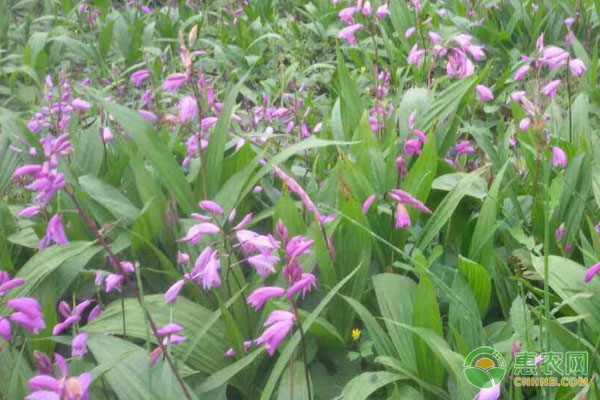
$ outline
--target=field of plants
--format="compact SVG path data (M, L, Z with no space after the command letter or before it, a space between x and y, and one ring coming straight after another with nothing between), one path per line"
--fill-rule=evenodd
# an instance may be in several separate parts
M598 74L600 0L1 0L0 11L0 400L571 400L600 399L600 229L600 93Z

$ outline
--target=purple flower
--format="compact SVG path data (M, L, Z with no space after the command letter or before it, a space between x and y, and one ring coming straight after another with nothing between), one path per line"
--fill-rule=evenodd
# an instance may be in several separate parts
M187 234L182 238L178 240L182 241L186 241L193 245L197 244L202 239L204 235L209 234L215 234L220 232L220 228L216 225L211 223L205 222L193 226L188 230Z
M354 14L359 11L359 7L348 7L341 10L338 14L338 16L344 23L349 24L353 24L354 22Z
M483 85L479 84L480 85L476 85L476 92L478 97L481 102L486 102L490 100L493 100L494 97L491 90L487 87Z
M217 250L213 250L210 254L205 263L199 268L197 273L192 279L196 280L201 277L204 290L208 290L221 285L221 281L219 273L220 269L220 260L219 255Z
M88 335L85 333L80 333L73 338L71 346L72 346L72 358L81 358L87 351L87 345Z
M571 17L564 19L564 24L568 27L569 27L575 22L575 18Z
M369 17L372 13L372 9L371 4L369 0L368 0L363 4L362 13L365 17Z
M465 140L458 143L455 147L455 151L459 156L465 154L473 154L476 152L475 147L471 146L470 142Z
M253 213L248 213L238 224L233 227L233 230L238 230L243 228L244 227L251 221L253 217Z
M566 228L566 226L564 222L562 222L555 232L555 237L557 242L561 242L564 236Z
M375 195L372 195L368 197L363 204L362 209L363 214L366 214L374 201L376 197Z
M164 82L162 87L164 91L171 92L176 92L184 84L185 84L188 78L186 74L180 73L174 73L167 76Z
M191 96L185 96L179 103L179 117L181 123L185 123L196 118L198 109L197 107L197 103L195 98Z
M405 37L407 39L409 38L415 33L416 29L415 27L409 27L405 32L404 38Z
M102 138L103 142L108 144L112 145L114 141L114 137L112 132L110 128L108 126L104 126L102 130Z
M407 228L411 226L411 222L410 217L406 208L404 204L402 203L397 203L396 210L396 212L395 227L398 228L402 229Z
M72 311L68 304L62 300L59 304L59 311L65 321L59 323L55 325L52 332L55 337L57 335L69 327L81 320L81 316L87 307L91 304L91 300L86 300L76 306L74 311Z
M247 303L253 307L255 311L259 311L269 299L283 296L285 292L284 288L272 286L266 286L256 289L247 299Z
M32 319L37 318L41 315L40 306L36 299L32 298L23 297L19 298L10 299L6 302L7 306L19 312L23 313Z
M56 363L61 374L61 378L57 379L50 375L37 375L29 380L29 386L35 391L25 398L27 400L89 400L88 388L91 382L91 373L86 373L82 374L77 377L69 377L67 364L63 357L56 353L55 354Z
M93 320L97 319L100 314L102 309L102 305L101 304L97 304L97 305L93 307L89 314L87 319L88 323L93 321Z
M345 40L351 45L356 45L357 42L355 36L354 36L358 30L361 30L365 27L361 24L356 24L346 27L339 31L337 37Z
M76 110L81 111L86 111L91 107L90 103L84 100L77 98L71 102L71 106Z
M55 214L50 220L47 227L46 235L41 240L39 244L39 250L46 248L51 242L55 242L58 245L63 245L68 244L68 240L65 234L62 223L62 216L59 214Z
M261 277L266 278L270 273L274 273L275 271L274 265L280 261L279 257L271 254L258 254L248 258L247 262L254 267L254 268Z
M155 121L156 121L157 117L155 114L147 110L141 109L137 111L147 120L147 121L151 123Z
M218 119L217 117L208 117L201 120L201 129L204 133L205 132L209 131L211 127L215 125L217 123Z
M180 333L183 329L183 327L177 324L171 323L170 323L157 330L157 335L161 337L169 336L170 335Z
M18 278L10 279L9 274L4 271L0 271L0 297L4 297L9 291L17 287L22 286L26 281L22 278Z
M16 298L6 301L7 306L17 311L10 315L10 320L19 324L24 328L32 333L37 334L41 329L45 329L46 326L43 320L39 304L34 298Z
M293 313L282 310L274 310L269 316L264 325L267 328L260 337L255 340L256 345L266 344L264 345L269 355L273 356L279 345L291 330L296 319Z
M525 131L527 130L530 125L531 121L532 120L528 117L526 117L521 120L519 124L519 129L524 132Z
M561 83L561 79L557 79L552 81L542 88L542 91L547 97L552 98L556 95L557 91L558 88Z
M425 50L419 50L417 44L415 44L411 49L407 58L407 62L416 66L416 67L420 67L422 65L423 59L424 53L425 55Z
M423 212L430 214L431 212L423 203L408 193L402 190L398 189L394 189L389 192L390 197L397 202L396 211L396 217L395 226L398 228L406 228L411 226L411 223L409 215L405 205L408 204L418 209Z
M175 304L178 296L185 283L184 279L176 281L170 288L169 288L165 294L165 299L166 303L171 304Z
M600 262L597 262L587 270L585 276L584 280L586 283L591 281L600 270Z
M302 292L302 297L304 298L307 292L311 290L317 286L317 282L316 278L313 274L309 273L302 273L301 278L294 283L293 285L288 288L286 295L289 299L293 298L296 293Z
M30 218L40 213L42 209L42 207L38 205L34 205L25 208L20 211L18 215L19 217Z
M216 202L208 200L202 200L204 201L200 201L199 205L203 210L208 211L214 214L221 215L223 214L223 211L221 207Z
M559 166L565 168L567 165L567 157L565 153L561 148L557 146L553 146L553 162L552 160L553 167L557 167Z
M501 394L501 385L499 382L498 384L490 388L485 388L480 390L475 399L476 400L498 400Z
M419 140L415 139L407 139L404 145L404 152L408 155L412 155L417 154L418 156L421 152L421 143Z
M517 70L514 75L514 79L518 81L519 81L528 73L531 68L529 65L524 65L517 69Z
M0 317L0 337L4 338L6 341L10 342L10 341L12 337L11 330L11 326L9 320L1 316Z
M474 66L472 62L469 58L464 51L458 48L452 48L452 54L448 55L447 61L446 70L447 75L457 78L461 79L471 75L474 73Z
M121 290L120 289L121 285L124 280L124 275L111 273L107 276L105 281L106 285L106 292L109 293L114 290L117 289Z
M384 19L389 13L387 2L377 8L376 13L377 18L382 19Z
M579 76L585 73L587 69L585 65L582 60L578 59L573 59L569 61L569 67L571 71L574 75Z
M137 87L138 87L146 80L150 77L148 70L144 69L135 72L131 75L130 79L133 84Z
M562 66L566 64L569 57L569 53L563 49L555 46L549 46L542 49L541 61L545 63L551 70Z

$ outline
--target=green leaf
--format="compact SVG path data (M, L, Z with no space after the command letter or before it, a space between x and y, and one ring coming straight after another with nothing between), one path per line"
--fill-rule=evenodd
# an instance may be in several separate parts
M80 133L79 137L79 141L77 145L77 150L75 153L76 161L75 165L82 173L96 176L101 168L104 155L104 145L99 130L100 130L99 123L95 123L88 129Z
M417 327L427 328L438 335L442 336L443 332L442 323L435 289L426 271L423 267L419 267L420 270L419 281L415 291L413 317L413 325ZM443 381L444 375L442 366L432 353L430 346L417 335L414 338L415 351L419 368L420 375L425 380L437 386L441 386Z
M308 388L306 382L304 364L299 361L295 361L292 366L293 372L292 378L290 380L290 367L285 370L280 383L277 396L277 400L311 400L308 396ZM291 397L290 388L293 385L293 398ZM315 392L313 388L311 392Z
M137 112L112 102L106 102L98 95L94 95L106 110L114 116L115 120L123 126L128 135L130 135L139 150L148 160L157 172L156 176L160 179L162 184L174 195L183 211L187 214L191 214L195 209L192 192L181 169L165 144L146 120Z
M370 337L374 342L377 354L384 356L385 355L390 356L394 354L394 349L390 338L368 309L358 301L348 296L342 296L354 309L363 322L364 326L368 332Z
M397 113L398 115L399 135L399 139L405 139L409 134L408 121L411 114L415 111L417 111L417 115L422 112L427 102L427 89L423 88L411 88L404 93L399 105Z
M340 83L340 96L342 120L344 125L344 129L346 133L345 137L349 137L358 125L364 110L358 87L352 78L351 78L347 68L342 54L338 46L336 46L337 68L337 72Z
M340 400L365 400L369 398L369 396L381 388L399 380L406 379L406 377L400 374L386 371L377 371L373 372L366 372L359 375L354 378L349 382L345 386L340 397L337 398Z
M100 366L107 365L107 370L102 373L120 400L137 400L141 399L156 400L176 400L185 398L181 387L167 364L160 361L153 367L150 366L150 355L147 350L129 342L115 337L99 334L89 335L88 346Z
M484 317L489 306L491 295L491 278L487 270L483 266L464 257L460 256L458 265L460 272L466 279L471 290L477 301L478 308L482 317Z
M485 170L483 168L470 173L459 181L456 185L444 199L437 208L426 224L421 233L418 240L418 248L423 251L431 243L442 228L450 218L462 199L467 193L472 183L476 181Z
M199 387L198 389L201 393L213 390L226 383L243 369L252 364L255 359L264 352L264 348L259 348L249 354L243 358L231 364L208 377Z
M507 161L496 176L484 202L478 217L473 233L469 250L469 258L486 266L490 266L493 261L493 251L494 233L496 230L496 216L497 210L501 205L501 201L499 197L500 188L508 165Z
M569 259L551 255L549 258L549 284L552 290L564 301L569 300L569 304L578 314L586 316L586 321L592 326L595 331L600 332L600 298L596 296L587 297L581 296L574 298L574 294L584 293L591 294L600 292L600 281L596 278L587 283L584 280L587 269L583 266ZM538 274L544 277L544 262L543 257L532 257L533 266Z
M438 177L433 181L432 188L437 190L449 192L459 184L469 173L458 172L456 173L445 174ZM478 179L474 180L466 191L466 195L479 199L484 199L487 195L487 184L483 178L479 177Z
M133 221L137 219L140 214L140 210L136 207L116 188L91 175L87 175L79 178L79 183L81 187L88 195L101 204L113 214L116 218L125 218L126 220Z
M213 318L213 312L199 304L193 303L180 295L172 313L170 312L170 308L165 306L164 295L145 295L144 303L153 319L160 328L171 321L175 321L184 328L184 334L188 336L206 329L205 324ZM214 323L206 333L202 335L202 339L192 350L186 362L189 366L203 372L211 374L225 367L228 362L224 358L224 354L227 349L225 342L225 328L223 322L219 320ZM106 333L117 335L123 335L123 317L121 301L117 300L108 305L99 318L86 325L82 330L89 333ZM127 336L146 340L150 331L142 308L136 299L130 298L124 300L124 305ZM179 359L187 350L186 346L172 346L174 356Z
M246 78L250 71L229 91L226 97L221 111L213 132L210 136L209 144L206 150L206 166L202 166L205 170L207 174L206 179L207 180L206 197L211 198L217 193L221 183L221 177L225 148L227 141L230 121L237 96L244 84Z
M413 313L416 290L416 283L407 277L394 274L385 273L372 276L373 283L378 303L381 313L385 320L390 339L395 346L396 354L406 369L413 372L418 370L417 358L412 333L400 328L394 324L389 323L386 321L395 321L408 324L413 324Z
M364 114L352 139L358 143L350 147L351 151L354 155L356 160L356 164L361 172L378 192L384 192L385 169L384 158L382 153L371 129L366 115Z
M464 357L459 354L452 351L448 344L443 338L427 328L416 327L398 322L385 319L385 321L411 332L420 338L429 348L436 359L441 361L454 382L457 386L453 398L462 399L470 399L474 397L477 390L466 380L463 370Z

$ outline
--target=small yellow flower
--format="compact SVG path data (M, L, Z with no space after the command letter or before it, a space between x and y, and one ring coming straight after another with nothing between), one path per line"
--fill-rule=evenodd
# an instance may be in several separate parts
M351 334L354 341L358 341L360 339L362 331L360 329L356 328L354 329L353 329Z
M365 73L366 69L365 66L361 66L360 68L360 72L363 73Z
M366 86L365 89L366 93L370 93L371 90L369 86Z

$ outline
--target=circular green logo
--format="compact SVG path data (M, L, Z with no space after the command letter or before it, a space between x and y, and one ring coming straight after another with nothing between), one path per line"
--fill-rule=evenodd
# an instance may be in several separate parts
M484 346L473 350L467 356L464 363L464 372L467 379L472 385L480 389L490 388L501 382L506 372L506 364L504 358L499 352L488 346Z

